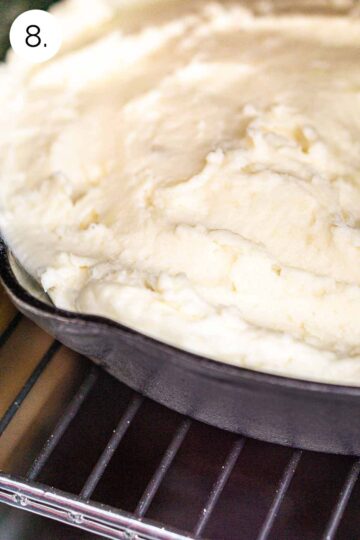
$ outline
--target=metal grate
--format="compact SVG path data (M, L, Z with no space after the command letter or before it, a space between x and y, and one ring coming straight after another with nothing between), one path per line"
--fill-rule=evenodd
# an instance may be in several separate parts
M74 355L72 361L77 370L77 384L66 399L59 383L60 405L52 415L46 407L35 415L26 427L22 441L32 440L31 432L38 423L39 415L47 419L49 425L39 431L41 440L24 448L24 461L18 456L20 443L12 446L11 459L0 465L0 502L112 539L233 539L276 540L284 538L299 539L354 539L360 537L360 518L357 511L360 493L357 481L360 470L360 460L339 456L330 456L288 449L250 440L200 424L157 405L131 391L85 360ZM21 431L20 417L41 392L42 383L58 356L67 351L54 341L45 350L9 405L4 408L0 424L0 460L2 446ZM0 337L0 345L11 356L24 320L17 314Z

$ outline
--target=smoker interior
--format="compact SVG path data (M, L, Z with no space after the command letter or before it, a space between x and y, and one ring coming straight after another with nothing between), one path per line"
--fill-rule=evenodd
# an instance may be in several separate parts
M26 511L50 518L45 537L37 533L36 538L88 539L92 538L141 539L179 539L188 538L264 540L358 539L360 535L360 485L357 481L360 463L356 458L299 451L243 438L185 418L136 394L84 358L60 345L31 322L18 314L1 291L0 294L0 504L0 539L15 540L9 532L14 522L22 521L26 530L38 524ZM67 524L66 528L55 521Z

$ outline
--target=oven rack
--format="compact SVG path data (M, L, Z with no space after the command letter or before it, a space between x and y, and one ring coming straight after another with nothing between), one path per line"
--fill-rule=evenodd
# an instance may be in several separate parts
M342 456L329 456L257 442L209 427L179 415L151 402L112 379L88 360L74 356L74 363L81 363L82 369L79 383L47 433L41 448L27 465L0 471L0 503L31 512L111 539L137 540L232 539L256 540L310 538L327 540L360 538L360 521L356 509L360 494L357 482L360 470L360 459ZM45 351L37 360L34 368L3 413L0 422L0 450L12 425L27 405L28 397L37 392L44 375L64 347L51 339ZM10 356L24 324L33 325L17 313L0 336L0 351L5 349ZM314 483L317 473L316 494L320 502L317 512L303 503L300 512L296 512L297 498L307 496L306 482ZM87 459L86 447L80 461L87 463L88 470L77 475L76 450L81 438L94 441L87 445L92 457ZM132 453L141 456L128 466L133 467L136 489L132 492L131 473L122 470L119 455L125 462ZM87 403L96 397L98 401L91 405L93 427L83 426ZM103 425L108 432L109 416L113 422L111 433L102 433ZM71 442L71 436L80 432L77 441ZM262 483L267 494L262 499ZM126 478L122 486L121 470ZM122 505L111 501L126 501ZM139 496L141 482L144 488Z

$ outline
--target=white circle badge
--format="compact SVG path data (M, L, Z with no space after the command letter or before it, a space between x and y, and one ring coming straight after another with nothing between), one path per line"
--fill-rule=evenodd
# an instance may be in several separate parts
M59 51L62 40L60 26L56 18L51 14L46 11L40 10L29 10L18 16L13 23L10 30L10 43L15 53L22 58L32 63L39 63L44 62L52 58Z

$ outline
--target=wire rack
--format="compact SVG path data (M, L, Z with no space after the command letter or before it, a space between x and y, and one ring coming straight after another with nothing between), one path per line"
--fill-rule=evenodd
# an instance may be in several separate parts
M360 539L360 491L357 481L360 469L360 460L348 457L327 455L288 449L239 437L185 418L140 396L116 381L85 359L67 350L6 305L6 322L0 320L0 479L0 502L18 508L112 539L162 539L166 540L201 539L286 539ZM2 309L6 302L0 294Z

